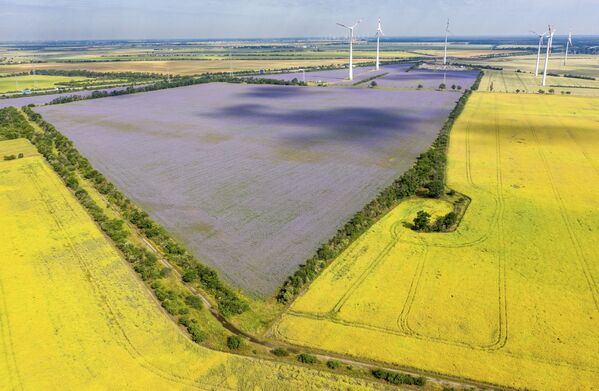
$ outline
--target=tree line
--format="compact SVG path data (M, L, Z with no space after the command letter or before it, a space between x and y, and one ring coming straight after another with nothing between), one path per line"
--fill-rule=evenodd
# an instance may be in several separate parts
M427 196L437 199L443 195L445 187L445 175L447 160L447 149L449 141L449 134L456 120L464 108L473 90L478 90L482 74L481 72L470 90L466 90L450 114L436 139L428 150L420 155L414 165L356 214L327 242L320 247L313 256L300 266L294 274L288 277L279 290L276 297L279 303L286 304L293 300L305 286L315 279L323 269L352 243L356 239L400 201L421 191L425 191Z
M106 197L108 201L121 215L159 248L164 258L181 270L187 281L197 283L217 300L219 312L226 317L246 311L250 306L221 281L216 271L202 264L186 249L150 218L148 214L136 206L98 171L93 168L89 161L78 152L71 141L56 130L54 126L44 121L41 115L32 111L30 107L23 107L24 111L31 120L40 126L43 131L36 133L14 108L3 109L0 118L0 125L5 117L13 122L13 126L9 126L0 136L11 138L25 137L30 140L71 190L106 234L112 239L116 246L139 274L143 280L148 282L162 303L166 310L172 314L183 315L181 308L193 301L185 298L174 299L171 294L161 295L159 284L155 284L164 272L155 254L143 247L136 246L127 240L128 235L122 220L108 218L79 182L78 175L88 180L99 193Z

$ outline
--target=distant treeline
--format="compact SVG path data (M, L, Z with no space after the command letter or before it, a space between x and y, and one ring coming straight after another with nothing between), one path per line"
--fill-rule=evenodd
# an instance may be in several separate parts
M127 95L131 94L155 91L172 88L217 82L278 85L289 85L306 86L307 84L296 79L289 81L250 77L244 78L234 77L224 74L208 74L198 77L176 77L172 79L161 80L155 83L149 85L136 87L130 86L124 89L108 91L94 91L91 95L83 96L77 94L59 97L49 102L50 105L68 103L76 101L102 98L106 97Z
M477 90L483 73L480 73L471 90L466 90L449 116L441 130L439 135L430 148L419 156L416 162L412 167L385 189L372 201L356 214L326 243L319 248L314 256L301 265L297 271L287 279L277 294L277 300L281 303L286 304L295 298L307 284L314 280L325 267L340 254L356 239L368 229L400 201L415 194L424 189L429 197L438 198L444 193L445 185L445 175L447 159L447 150L451 128L462 111L473 90Z
M98 72L86 70L71 70L49 69L42 69L38 70L35 70L35 74L40 75L55 76L78 77L96 78L101 79L103 78L108 79L125 79L132 82L139 81L144 81L152 79L164 78L165 76L160 74L152 73L128 72Z
M25 106L24 111L30 119L40 126L43 132L36 132L14 108L1 109L0 126L7 118L12 125L7 127L1 126L0 135L9 138L25 137L31 141L72 191L77 198L131 264L144 281L149 281L157 296L163 303L163 307L173 315L180 314L178 309L184 307L184 303L174 299L172 292L165 291L160 285L151 282L161 277L163 270L154 254L145 248L133 244L127 240L128 235L122 220L108 218L80 184L77 176L80 175L91 182L96 190L104 196L113 207L148 239L157 245L165 259L180 269L187 282L198 282L202 288L213 296L217 302L219 312L225 317L242 313L248 309L248 304L240 299L237 294L225 285L219 278L216 271L202 264L187 250L151 219L147 213L136 206L98 171L93 168L89 161L78 152L71 141L60 133L54 126L44 121L42 116ZM186 325L193 337L195 324L191 322L194 326Z

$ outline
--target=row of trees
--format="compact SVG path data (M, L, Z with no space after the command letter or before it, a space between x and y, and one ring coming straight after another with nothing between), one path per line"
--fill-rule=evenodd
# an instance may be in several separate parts
M149 85L135 87L131 86L126 88L107 91L93 91L91 95L83 96L77 94L59 97L49 102L49 104L61 104L90 99L95 99L114 96L119 96L160 90L216 82L239 83L267 85L289 85L306 86L307 84L296 79L290 81L262 78L256 78L250 77L244 78L234 77L227 74L208 74L198 77L194 77L184 76L161 80Z
M188 282L196 283L216 299L219 311L225 317L242 313L248 309L248 304L240 299L237 294L223 283L219 278L216 271L200 263L192 254L176 241L161 227L152 220L147 213L136 206L98 171L76 150L71 141L57 131L54 126L44 121L40 115L25 106L24 110L31 120L38 124L44 133L32 133L29 138L63 179L102 228L124 254L126 259L134 264L134 268L145 281L159 279L162 269L157 262L156 256L144 248L138 247L128 242L123 220L108 220L102 211L79 184L77 173L89 181L96 190L104 196L113 207L148 239L157 245L165 259L180 269ZM184 297L167 308L181 308L186 303ZM156 291L159 287L152 287Z
M447 160L446 154L449 140L449 133L455 121L462 111L472 91L467 89L449 116L438 136L430 148L419 156L415 164L354 216L326 243L317 250L316 254L299 267L297 271L286 280L278 292L277 299L282 304L288 303L296 297L307 284L314 280L323 269L358 237L400 201L421 191L425 192L427 196L437 198L444 194L445 172ZM482 76L482 72L473 85L472 90L477 90Z
M201 301L195 296L185 296L165 287L161 281L162 277L167 277L171 270L162 266L156 255L145 248L135 245L128 240L129 235L123 220L109 218L88 193L80 184L77 173L77 169L81 156L74 150L70 141L58 133L49 125L43 123L43 132L35 132L31 126L15 108L11 107L0 110L0 138L16 138L23 137L27 138L33 143L55 171L72 191L77 199L104 232L113 242L133 268L152 289L164 309L178 320L180 324L187 328L193 340L199 343L205 339L205 334L201 328L197 319L190 317L191 309L201 309ZM29 108L23 108L29 116L36 116ZM14 132L15 127L20 130L18 134Z

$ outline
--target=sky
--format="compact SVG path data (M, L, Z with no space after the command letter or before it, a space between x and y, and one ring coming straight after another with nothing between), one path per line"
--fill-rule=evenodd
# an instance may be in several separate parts
M116 39L175 39L315 37L341 36L345 34L335 23L340 22L347 24L361 18L364 22L357 29L356 34L366 36L374 34L378 17L382 17L383 29L387 36L442 36L447 17L451 20L451 33L456 36L505 35L525 35L530 30L543 30L549 22L556 26L558 33L571 30L573 34L599 35L599 0L379 0L375 1L341 0L333 1L315 0L180 0L0 0L0 41Z

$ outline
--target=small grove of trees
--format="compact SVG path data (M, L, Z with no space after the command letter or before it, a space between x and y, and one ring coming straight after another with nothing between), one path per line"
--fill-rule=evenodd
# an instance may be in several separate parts
M447 232L456 224L458 215L453 211L443 216L438 217L432 224L431 221L431 216L428 212L420 210L422 211L418 211L417 216L415 217L411 226L412 229L419 232Z
M447 161L446 152L449 140L449 133L455 121L462 111L472 91L468 90L462 96L448 117L437 138L429 149L419 156L415 164L349 220L346 224L339 229L336 234L319 248L314 255L301 265L295 273L287 278L277 294L277 300L284 304L290 302L296 295L300 293L304 286L315 279L326 266L383 215L403 199L413 195L423 188L427 189L429 197L441 197L444 188L445 178L445 169ZM478 89L483 74L481 72L473 85L472 90Z
M371 373L375 378L379 379L384 380L389 383L395 385L399 385L403 384L407 385L424 386L426 383L426 379L423 377L416 377L412 375L389 371L382 369L374 369Z

